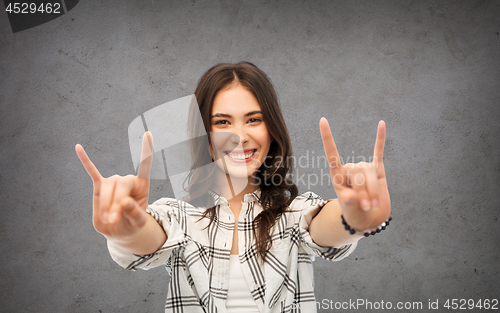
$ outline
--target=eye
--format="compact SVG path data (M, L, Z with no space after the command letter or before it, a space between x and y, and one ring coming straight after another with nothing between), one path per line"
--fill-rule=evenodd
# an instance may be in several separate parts
M216 125L225 125L229 124L229 121L225 120L221 120L217 121L213 124Z
M250 123L255 123L262 122L262 119L258 118L251 118L247 121Z

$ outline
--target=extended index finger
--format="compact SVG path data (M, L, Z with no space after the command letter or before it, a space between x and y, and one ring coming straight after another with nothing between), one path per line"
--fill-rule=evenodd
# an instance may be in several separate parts
M76 152L82 164L94 182L98 182L102 177L101 175L95 166L91 161L85 151L83 147L79 144L78 143L75 147Z
M331 171L337 172L341 167L340 157L337 149L330 129L329 124L326 118L322 117L320 121L320 130L325 152Z
M386 129L385 122L381 120L378 125L377 136L374 151L374 155L375 159L379 162L382 162L385 142Z
M141 160L139 166L138 173L138 177L144 178L149 180L152 166L153 154L153 140L151 132L147 131L143 137L142 145Z

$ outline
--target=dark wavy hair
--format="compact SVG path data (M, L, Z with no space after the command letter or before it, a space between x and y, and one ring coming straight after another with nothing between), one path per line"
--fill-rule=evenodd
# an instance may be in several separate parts
M191 151L193 158L193 165L186 181L188 195L186 200L195 205L210 207L203 214L203 218L210 216L210 224L214 222L216 209L210 196L207 181L213 180L214 170L208 170L203 166L212 161L209 146L209 140L202 134L210 134L213 102L218 92L232 85L240 85L252 93L260 105L264 121L272 140L268 154L265 161L254 175L261 191L260 203L264 210L253 220L253 230L257 254L264 263L267 253L272 246L271 233L276 220L288 209L290 204L298 194L298 189L290 178L292 171L292 149L290 140L275 90L268 76L256 66L248 62L241 62L236 64L219 64L206 71L199 81L195 91L197 107L191 109L190 119L191 145ZM202 123L194 121L200 118L200 112Z

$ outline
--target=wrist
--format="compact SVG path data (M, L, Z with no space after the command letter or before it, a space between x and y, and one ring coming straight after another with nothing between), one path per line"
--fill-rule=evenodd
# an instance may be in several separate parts
M155 252L166 242L166 235L162 227L158 223L154 217L145 212L146 220L144 224L131 233L114 238L106 237L112 242L133 254L140 255L147 255Z
M386 221L382 223L378 226L373 228L363 229L365 230L356 229L350 226L346 221L343 215L341 215L342 224L343 224L345 230L349 232L352 235L361 235L365 237L379 233L387 227L392 219L391 215Z

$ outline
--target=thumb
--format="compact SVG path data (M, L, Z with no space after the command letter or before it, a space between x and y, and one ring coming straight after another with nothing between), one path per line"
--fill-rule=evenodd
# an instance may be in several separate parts
M356 192L349 188L341 188L343 189L337 191L338 199L342 209L343 214L344 213L349 212L353 212L359 207L358 202L358 197Z
M133 198L129 197L123 200L122 203L123 213L123 217L128 220L131 225L138 228L142 227L146 223L147 213L142 209L140 207L136 201Z

